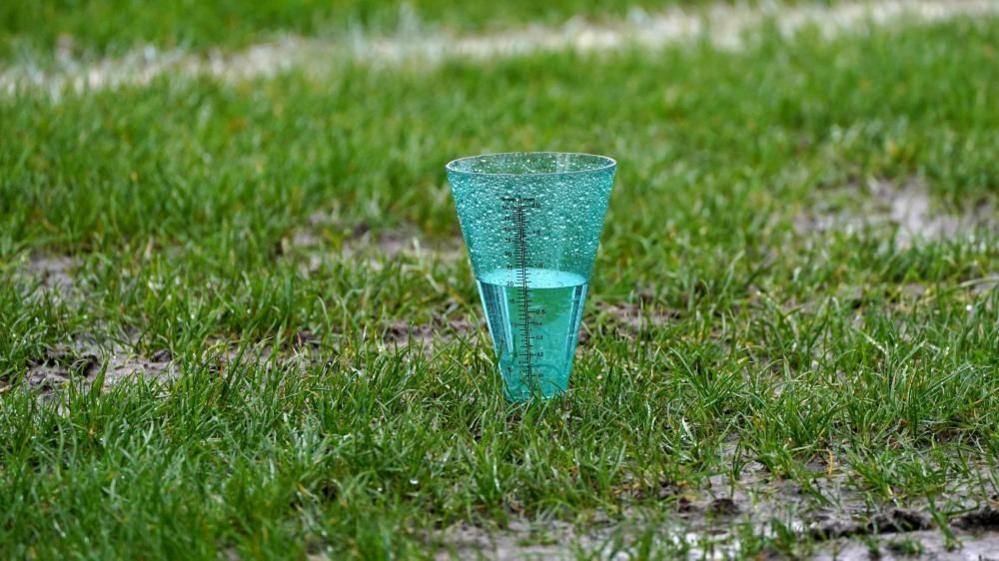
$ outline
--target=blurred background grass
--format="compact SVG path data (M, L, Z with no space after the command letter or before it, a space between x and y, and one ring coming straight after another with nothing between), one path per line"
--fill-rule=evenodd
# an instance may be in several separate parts
M252 2L237 0L166 0L159 2L144 0L10 0L0 4L0 57L13 58L62 49L80 57L122 52L138 46L151 45L161 48L183 47L198 50L210 47L236 47L286 34L314 36L342 35L354 31L385 33L443 28L458 31L497 30L511 25L528 23L559 24L571 17L599 20L633 17L671 7L693 7L714 4L711 0L551 0L542 2L526 0L452 2L448 0L263 0ZM753 5L758 3L754 0L742 4Z

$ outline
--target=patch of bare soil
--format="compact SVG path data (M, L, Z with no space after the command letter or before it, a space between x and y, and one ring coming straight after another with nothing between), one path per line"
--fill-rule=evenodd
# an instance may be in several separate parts
M178 374L177 370L168 351L160 351L149 357L142 357L119 352L111 355L105 372L104 387L106 389L125 381L139 377L160 382L164 382L176 378Z
M334 345L324 344L323 338L317 333L305 328L297 331L290 337L278 343L268 340L242 342L223 338L208 338L202 352L202 358L208 360L211 373L218 373L241 366L252 364L266 371L278 370L294 367L306 368L329 363L338 354Z
M982 508L959 517L953 521L953 525L958 528L969 531L982 531L999 532L999 509L990 506L986 506Z
M576 551L580 550L592 553L599 553L607 551L611 535L611 528L591 529L585 532L578 532L575 525L567 522L554 520L540 521L529 521L522 519L513 519L506 528L488 529L463 523L451 527L443 532L435 559L441 561L472 559L487 559L495 561L534 560L569 560L577 558Z
M921 550L940 559L954 560L975 559L990 554L999 561L999 509L977 506L987 501L980 492L958 483L948 490L946 511L964 510L968 513L953 520L945 530L955 532L964 549L948 549L944 531L936 527L927 504L915 498L903 505L875 502L852 485L847 475L816 461L805 484L775 476L760 463L751 460L734 479L728 475L714 475L699 489L664 480L653 497L662 503L657 510L673 514L664 522L657 523L655 540L663 545L685 543L694 546L687 559L718 559L741 558L740 535L748 526L755 535L775 536L774 521L817 544L815 559L867 560L872 547L878 547L882 559L905 559L910 551ZM578 549L600 559L617 550L623 560L635 548L636 530L646 529L642 510L633 510L620 521L610 522L604 516L599 524L578 526L558 521L517 519L506 528L486 529L461 523L441 533L437 559L521 559L525 558L572 559ZM625 492L620 500L650 499Z
M58 300L68 300L79 295L72 274L79 265L78 260L69 256L49 254L33 254L28 259L24 268L27 277L38 282L41 290Z
M477 325L465 318L457 318L435 317L430 324L417 324L403 320L396 320L388 324L384 332L383 339L384 345L390 348L409 346L424 349L432 349L437 342L449 342L457 339L468 340L476 337L485 329L485 325Z
M670 320L676 319L680 314L669 310L665 311L645 307L641 304L627 303L621 303L599 307L598 311L607 315L621 331L632 334L636 334L647 329L667 326Z
M24 380L31 389L40 391L43 396L51 395L55 391L71 383L78 383L87 389L97 382L103 371L103 388L107 389L121 382L140 377L151 380L164 381L174 378L177 374L177 370L168 351L159 351L149 357L139 356L118 345L105 349L87 341L78 341L71 345L64 345L51 349L40 363L31 365L25 374Z
M999 561L999 534L990 534L978 535L962 532L955 532L956 542L952 545L948 543L943 533L937 530L924 530L878 539L873 543L863 543L856 540L841 540L830 544L826 551L819 553L812 558L815 561L867 561L876 559L883 561L911 561L915 559L931 559L937 561Z
M307 270L314 271L321 267L323 263L331 259L367 257L373 267L380 268L385 262L404 255L416 257L428 256L437 260L453 261L463 257L464 251L459 238L445 240L428 241L415 226L405 225L392 229L375 231L364 222L347 227L335 212L318 211L312 214L305 225L295 230L282 240L278 249L281 254L299 254L305 256Z
M972 235L979 229L999 229L999 215L991 203L981 202L964 207L956 214L946 211L933 203L927 185L917 177L901 181L871 180L865 186L849 185L834 193L837 197L850 201L863 201L863 210L830 208L828 201L820 201L812 208L796 216L794 220L795 230L800 234L835 232L858 233L867 230L895 230L896 242L900 247L907 248L920 241L943 241L962 238Z
M877 513L865 518L859 519L831 518L814 525L810 531L810 535L817 540L827 540L845 537L880 534L902 533L933 528L930 515L918 511L895 508L891 508L886 511Z
M580 331L580 347L588 346L593 330L600 330L603 325L607 325L614 332L615 336L633 339L640 339L647 336L657 329L665 327L672 321L677 319L680 314L674 310L665 309L655 304L650 295L640 293L638 298L632 301L613 303L597 302L594 307L595 321L584 321Z
M444 313L435 315L430 323L415 323L405 320L395 320L388 323L384 330L382 338L384 344L389 347L399 347L412 346L429 349L438 343L462 339L476 338L480 335L488 333L488 327L483 320L477 323L465 317L456 317L452 308ZM579 347L587 347L594 331L602 328L598 325L602 322L610 326L616 336L637 339L649 336L655 329L663 327L680 315L673 311L657 309L647 305L642 300L635 303L597 304L596 308L597 320L588 322L584 321L579 331Z
M999 289L999 275L995 275L967 281L961 284L961 288L970 288L973 294L978 295L990 293L995 290Z

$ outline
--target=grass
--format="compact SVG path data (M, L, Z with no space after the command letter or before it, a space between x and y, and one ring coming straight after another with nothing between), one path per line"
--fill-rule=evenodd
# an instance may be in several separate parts
M555 516L581 525L600 511L615 521L637 518L639 557L666 557L709 545L654 540L663 520L676 523L677 495L660 498L663 487L694 493L716 476L758 461L772 477L804 488L803 509L830 501L814 483L816 463L872 505L934 503L944 520L959 513L958 486L977 498L994 493L999 437L999 289L980 280L999 272L999 235L991 225L968 237L901 245L890 228L800 233L794 220L847 187L846 211L861 214L874 205L860 185L872 178L928 183L937 211L996 202L998 22L982 18L821 42L808 34L786 41L769 32L741 53L718 52L704 45L606 55L553 54L425 68L380 68L333 60L327 76L294 72L238 84L159 78L147 86L50 97L30 90L1 98L0 155L0 510L0 549L11 557L174 558L301 558L309 554L368 559L433 557L441 529L462 520L493 529L519 517ZM415 227L427 245L445 244L459 234L442 167L459 154L515 149L575 149L612 154L621 162L585 323L591 338L578 357L570 396L518 407L504 403L485 332L463 333L452 325L480 315L472 274L464 258L426 250L389 257L376 245L348 255L336 250L366 227L375 235ZM140 381L102 391L69 388L41 401L19 380L60 345L82 337L125 344L137 354L168 350L181 376L166 386ZM817 546L812 537L777 524L770 532L746 525L733 558L769 551L805 556ZM74 255L80 264L71 272L79 297L58 297L31 278L32 255ZM444 326L427 351L383 342L397 324ZM318 250L291 243L318 210L329 218L309 231L321 241ZM623 324L609 305L641 310L646 320L638 329ZM315 348L295 342L305 329L320 338Z
M616 0L597 4L580 0L560 0L544 2L517 0L499 6L483 2L454 3L443 0L418 0L413 2L356 0L267 0L250 4L231 0L171 0L159 3L156 10L138 0L41 0L37 2L16 0L0 6L0 57L16 59L51 53L59 48L87 56L120 53L139 46L152 45L162 48L186 47L198 50L219 46L236 47L271 38L282 33L314 35L340 35L361 29L379 32L388 32L416 27L479 31L532 22L560 25L575 15L591 19L609 19L627 16L631 10L654 11L676 6L694 6L705 4L704 0Z

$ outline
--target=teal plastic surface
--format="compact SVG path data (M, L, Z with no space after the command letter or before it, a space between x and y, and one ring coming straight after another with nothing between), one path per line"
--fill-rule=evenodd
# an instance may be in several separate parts
M446 166L461 226L485 310L507 398L513 401L551 397L567 390L585 301L616 168L614 159L590 154L542 152L486 155L457 159Z

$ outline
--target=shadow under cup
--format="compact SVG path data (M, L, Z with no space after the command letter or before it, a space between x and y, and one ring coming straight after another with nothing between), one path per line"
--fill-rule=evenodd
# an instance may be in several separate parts
M461 226L485 311L507 397L512 401L551 397L567 390L585 300L616 169L616 161L604 156L576 153L537 152L496 154L469 157L451 161L446 167Z

